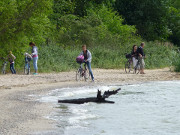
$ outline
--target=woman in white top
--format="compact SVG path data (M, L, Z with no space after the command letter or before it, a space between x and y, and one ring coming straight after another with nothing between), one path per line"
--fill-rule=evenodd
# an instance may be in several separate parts
M138 61L137 49L137 45L133 45L133 49L131 53L133 63L133 67L135 67Z

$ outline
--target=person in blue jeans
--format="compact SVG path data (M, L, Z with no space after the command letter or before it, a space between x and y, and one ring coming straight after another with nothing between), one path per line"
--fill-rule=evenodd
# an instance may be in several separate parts
M90 51L88 49L87 51L86 45L83 45L82 48L82 52L79 54L84 56L84 63L86 63L91 76L92 81L94 81L94 78L91 67L92 56Z
M12 74L16 74L16 69L15 71L14 64L15 62L13 61L17 58L12 54L12 51L9 51L8 60L10 64L10 69L12 73Z
M33 59L33 64L35 72L34 75L37 75L38 73L38 68L37 64L38 60L38 49L36 45L32 42L29 43L29 44L32 48L32 54L31 55Z

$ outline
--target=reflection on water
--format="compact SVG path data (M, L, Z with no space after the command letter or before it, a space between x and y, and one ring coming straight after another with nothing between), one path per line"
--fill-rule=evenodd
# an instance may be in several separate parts
M57 104L57 99L65 99L80 98L96 96L97 89L103 90L114 89L119 88L119 86L108 86L92 87L70 88L66 88L54 90L54 91L41 99L44 102L53 102L56 107L56 114L53 115L52 118L57 120L60 134L69 135L176 135L180 134L180 81L169 81L167 82L153 82L141 84L121 86L122 90L116 95L111 96L108 100L115 101L115 104L104 104L88 103L80 105L68 104Z

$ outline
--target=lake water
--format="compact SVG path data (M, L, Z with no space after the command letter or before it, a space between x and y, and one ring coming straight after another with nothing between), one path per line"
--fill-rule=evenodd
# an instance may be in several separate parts
M166 81L164 82L152 82L134 85L114 86L85 87L56 89L47 95L41 98L41 102L52 102L56 108L56 112L53 113L49 118L57 121L58 133L62 135L180 135L180 81ZM88 103L80 105L72 104L57 104L58 99L70 99L77 98L92 97L96 96L97 88L103 91L108 90L114 90L120 86L122 90L116 95L113 95L108 98L108 100L115 101L115 104L104 104Z

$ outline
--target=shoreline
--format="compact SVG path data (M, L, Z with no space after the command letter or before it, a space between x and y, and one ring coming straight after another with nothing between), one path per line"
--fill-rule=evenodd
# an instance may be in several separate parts
M95 83L89 82L83 82L85 81L77 82L75 80L75 72L50 73L49 74L45 73L36 76L30 75L29 76L23 75L0 75L0 107L1 111L0 120L0 134L17 134L21 135L28 134L34 134L38 133L46 132L50 134L57 128L55 120L47 119L46 116L49 116L54 109L51 103L43 103L38 101L38 97L42 96L57 88L70 87L94 86L105 85L122 85L140 83L148 82L153 81L163 81L180 80L180 73L170 72L168 68L163 69L147 70L145 75L126 74L123 70L116 70L108 69L110 70L102 69L94 69L95 79ZM35 97L30 95L36 95Z

